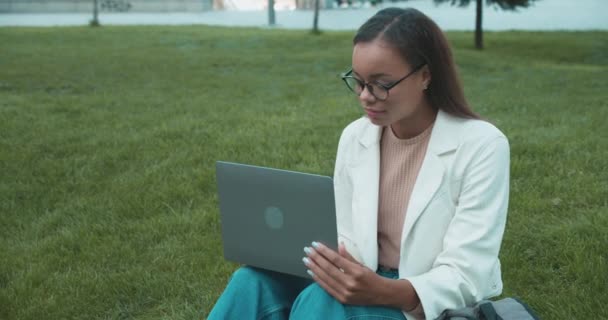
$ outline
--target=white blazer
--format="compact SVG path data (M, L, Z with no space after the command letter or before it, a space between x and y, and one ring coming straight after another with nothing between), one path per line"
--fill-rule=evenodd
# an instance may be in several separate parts
M431 135L426 154L411 195L402 232L399 268L399 277L410 281L417 292L427 319L436 319L444 309L460 308L486 298L498 295L502 292L501 270L498 256L506 221L509 191L509 146L506 137L490 123L480 120L460 119L439 110ZM373 270L378 268L377 221L378 206L381 127L374 125L366 118L360 118L345 128L340 139L334 175L337 219L339 240L358 261ZM415 316L404 313L409 320Z

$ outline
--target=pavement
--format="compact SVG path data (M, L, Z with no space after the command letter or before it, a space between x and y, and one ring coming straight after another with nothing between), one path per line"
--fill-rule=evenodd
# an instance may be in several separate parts
M488 7L484 10L483 22L484 30L490 31L513 30L608 30L608 20L606 16L608 9L608 0L546 0L537 2L532 7L514 12ZM173 13L111 13L101 12L99 18L101 25L204 25L262 27L269 28L267 11L229 11L214 11ZM446 4L435 6L431 0L409 0L411 1L393 3L385 0L385 6L414 7L426 13L444 30L474 30L475 5L463 8ZM27 14L0 13L0 26L68 26L87 25L93 14L86 13L61 13ZM374 7L324 9L320 11L319 26L321 30L355 30L367 19L384 6ZM312 27L313 14L311 10L276 11L276 28L295 29L308 29Z

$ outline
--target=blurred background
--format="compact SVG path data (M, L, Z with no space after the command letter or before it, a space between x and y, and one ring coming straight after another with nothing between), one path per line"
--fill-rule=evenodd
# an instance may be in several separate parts
M104 24L165 24L199 24L237 26L269 26L268 0L98 0L99 20ZM526 8L518 7L513 10L503 10L498 5L485 6L483 28L488 30L608 30L608 0L542 0L519 2L531 4ZM380 8L392 6L417 8L431 17L445 30L473 30L475 26L475 1L391 0L318 0L320 13L318 19L319 28L327 30L353 30ZM0 26L5 25L41 26L48 25L80 25L87 24L91 18L95 0L0 0ZM314 0L274 0L275 16L275 24L282 28L306 29L312 27L314 15ZM458 4L472 2L465 7Z

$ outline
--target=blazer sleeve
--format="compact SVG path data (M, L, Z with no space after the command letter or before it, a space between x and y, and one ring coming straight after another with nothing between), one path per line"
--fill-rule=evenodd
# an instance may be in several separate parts
M442 250L434 262L432 268L427 272L416 276L406 277L411 283L419 296L426 319L436 319L444 309L460 308L486 298L500 294L503 285L500 279L500 266L498 255L505 227L509 193L509 146L506 137L501 135L465 146L469 161L465 167L461 182L461 188L454 214L444 237Z

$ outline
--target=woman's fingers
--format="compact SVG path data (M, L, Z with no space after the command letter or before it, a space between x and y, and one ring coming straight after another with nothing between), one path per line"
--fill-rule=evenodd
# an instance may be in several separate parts
M331 260L320 252L320 250L312 247L305 247L304 250L307 256L304 260L305 264L319 277L323 278L328 276L331 280L324 280L331 284L334 279L339 282L343 282L343 272L340 266L340 262L335 259ZM321 248L319 244L317 244L317 248ZM331 249L327 248L328 251L332 251Z
M321 243L313 242L311 250L308 250L313 254L318 253L318 255L322 256L328 263L332 265L341 272L350 273L355 268L360 267L360 265L344 257L337 252L329 248ZM329 265L324 264L321 266L329 268ZM312 258L315 258L314 254Z
M316 261L309 257L306 257L303 259L306 266L309 270L313 279L331 295L337 299L341 301L344 291L344 287L342 283L343 279L339 278L344 276L340 271L337 277L332 275L326 270ZM335 267L331 266L331 269L336 269Z

